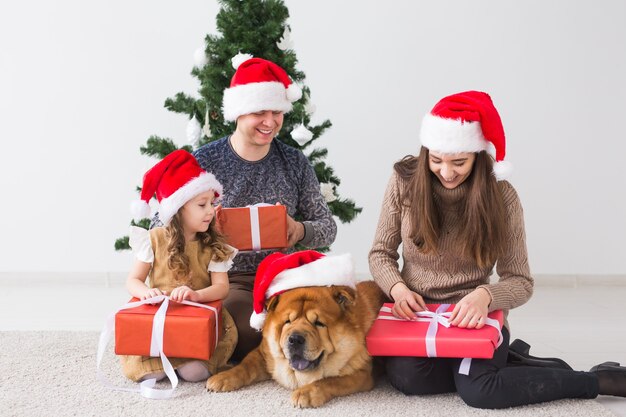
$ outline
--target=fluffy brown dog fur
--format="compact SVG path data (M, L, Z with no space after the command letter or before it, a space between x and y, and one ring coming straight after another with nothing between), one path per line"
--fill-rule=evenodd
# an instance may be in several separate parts
M297 288L268 299L266 317L261 345L247 355L240 364L229 370L209 377L206 388L210 391L232 391L253 383L271 378L292 391L291 399L295 407L318 407L335 397L372 389L374 384L372 373L372 361L366 349L365 336L376 317L383 300L383 294L373 281L359 283L356 290L342 286Z

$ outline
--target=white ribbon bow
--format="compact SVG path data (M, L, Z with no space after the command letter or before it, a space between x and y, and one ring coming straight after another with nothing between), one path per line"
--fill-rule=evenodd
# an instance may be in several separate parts
M436 337L439 324L447 328L451 327L449 320L452 312L445 312L450 306L450 304L441 304L435 312L425 311L415 312L417 319L412 321L429 322L429 326L427 330L425 339L426 351L428 357L437 357L436 346ZM500 325L497 320L486 317L485 324L497 329L499 335L496 349L501 345L503 338ZM463 358L460 365L459 374L468 375L470 370L472 358ZM402 321L410 321L405 319L392 316L387 316L379 315L378 319ZM391 314L391 308L383 306L379 311Z
M163 339L166 314L170 300L166 295L160 295L146 300L128 303L124 305L109 315L104 328L101 333L97 353L97 377L102 384L114 390L133 392L138 392L144 397L152 399L166 399L171 397L178 384L178 378L170 362L163 351ZM154 388L156 382L155 378L145 380L140 383L139 388L127 388L115 386L109 382L101 370L100 367L103 356L111 336L115 333L115 316L119 311L136 307L147 304L157 304L161 302L161 305L155 314L153 321L150 350L150 356L161 358L164 371L167 377L171 381L172 388L162 390ZM216 347L218 342L219 327L217 314L217 310L215 307L184 300L182 304L203 308L213 311L216 319L215 339Z

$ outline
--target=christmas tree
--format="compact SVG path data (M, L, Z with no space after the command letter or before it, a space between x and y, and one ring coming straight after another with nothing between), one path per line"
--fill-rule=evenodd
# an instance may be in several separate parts
M310 90L304 83L306 74L296 69L297 60L290 37L290 28L286 21L290 15L282 0L219 0L221 7L216 19L219 35L206 35L205 47L196 51L194 58L196 64L190 73L200 81L199 98L181 92L166 100L164 105L168 110L185 115L190 119L187 128L187 138L196 148L235 132L235 123L225 121L221 110L223 93L228 86L235 71L234 62L244 60L251 56L263 58L274 62L286 70L290 77L302 88L303 97L293 104L293 110L285 115L282 129L276 139L305 152L314 169L321 186L321 190L332 213L345 223L354 219L361 210L352 200L340 198L337 192L340 180L323 160L327 155L327 148L308 149L332 124L328 119L313 127L309 124L316 107L310 102ZM151 136L140 149L141 153L161 159L178 148L170 138ZM128 236L115 241L116 250L129 249ZM151 220L145 219L131 224L148 228ZM181 147L191 152L193 147L188 145Z

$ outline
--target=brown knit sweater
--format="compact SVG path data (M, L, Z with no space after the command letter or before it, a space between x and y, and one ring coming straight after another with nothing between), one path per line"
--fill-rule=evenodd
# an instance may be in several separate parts
M498 182L504 199L508 229L507 243L504 254L495 264L497 273L500 278L497 283L488 283L494 264L481 269L473 260L462 257L458 241L460 230L462 203L469 190L467 181L452 190L445 189L438 181L433 180L433 189L436 206L444 213L438 252L434 254L422 254L409 237L412 219L399 201L407 183L394 171L386 190L373 246L369 254L369 266L374 279L387 295L395 284L401 281L424 298L427 303L455 303L475 289L481 287L486 289L493 298L488 311L503 309L507 315L508 310L523 304L532 296L533 283L528 264L522 208L517 193L510 183L503 181ZM400 272L398 247L402 243L403 265Z

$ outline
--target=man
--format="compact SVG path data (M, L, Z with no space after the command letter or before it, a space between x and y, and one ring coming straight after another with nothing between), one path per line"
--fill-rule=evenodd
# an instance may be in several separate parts
M315 173L307 158L302 152L274 139L282 127L284 114L292 109L292 103L301 97L301 91L289 78L284 70L272 62L258 58L251 58L241 64L232 78L230 88L225 89L223 105L225 121L236 121L236 129L233 134L208 144L195 151L194 155L204 169L214 174L224 188L222 206L227 207L242 207L258 203L278 203L286 206L288 215L288 245L291 249L296 243L312 248L328 246L334 241L336 234L336 224L323 196ZM239 341L232 359L239 361L261 342L261 333L250 327L249 321L252 311L252 292L256 270L259 264L271 251L262 251L257 253L240 253L235 258L233 268L229 271L230 291L223 304L233 317L239 332ZM295 222L295 216L303 220Z

